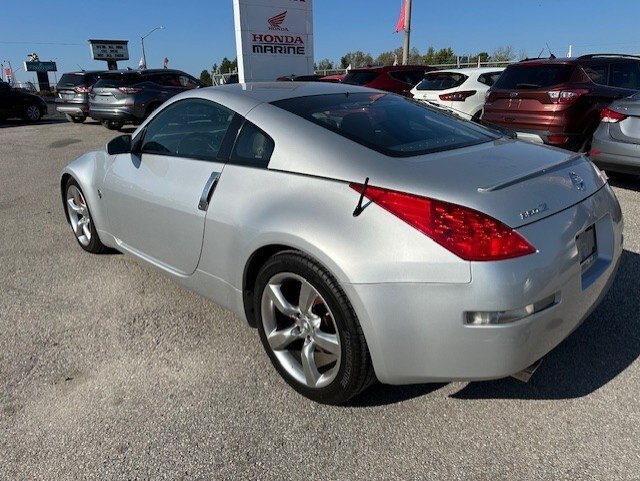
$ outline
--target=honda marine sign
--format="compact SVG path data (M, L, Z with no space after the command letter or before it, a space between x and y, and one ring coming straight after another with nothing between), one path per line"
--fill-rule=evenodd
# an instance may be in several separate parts
M313 73L313 33L312 0L234 0L235 23L239 76L240 82L259 81L271 81L281 76L296 75L308 75Z

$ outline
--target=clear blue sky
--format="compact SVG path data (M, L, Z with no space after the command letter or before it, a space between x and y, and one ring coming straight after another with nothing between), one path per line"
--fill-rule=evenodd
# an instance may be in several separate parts
M148 67L160 67L164 55L170 59L170 66L196 74L226 56L235 58L232 0L151 1L147 0L65 2L57 0L31 0L25 3L1 0L0 15L0 60L11 60L19 80L29 80L33 76L20 71L28 53L36 51L41 60L56 59L60 72L77 69L103 68L104 63L91 61L87 38L130 39L131 61L120 65L136 68L141 55L139 37L158 25L166 26L165 30L156 32L146 40ZM463 0L452 1L414 0L412 45L424 52L429 45L439 48L451 46L459 55L484 51L491 53L498 46L512 45L517 53L523 48L530 56L536 56L547 41L556 55L564 55L571 43L575 54L597 51L640 53L640 2L633 0L501 0L485 1ZM374 55L401 46L402 35L393 33L400 7L401 0L314 0L315 60L327 57L336 61L347 51L362 50ZM49 43L72 45L45 45Z

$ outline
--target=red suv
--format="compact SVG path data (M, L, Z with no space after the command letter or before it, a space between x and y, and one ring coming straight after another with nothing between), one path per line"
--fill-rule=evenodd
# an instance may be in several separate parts
M615 99L626 97L640 90L640 57L614 54L592 54L570 59L537 59L527 60L508 66L487 94L482 120L487 123L505 127L517 132L519 138L552 145L576 151L588 151L592 136L599 123L599 112Z
M407 65L403 66L395 66L373 67L350 70L341 82L343 83L368 87L388 91L410 97L412 98L411 89L421 81L422 81L426 73L437 69L433 67L417 65Z

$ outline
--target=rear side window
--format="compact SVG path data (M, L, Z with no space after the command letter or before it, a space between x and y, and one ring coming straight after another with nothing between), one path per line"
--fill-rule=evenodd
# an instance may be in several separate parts
M215 161L235 112L210 101L198 99L187 99L173 104L162 111L147 125L142 148L142 153L178 156Z
M438 72L436 73L428 73L418 85L416 90L444 90L454 88L460 86L469 77L461 73L445 72Z
M640 63L634 62L618 62L610 64L611 71L609 85L613 87L627 89L640 90Z
M354 85L363 85L367 84L371 82L378 76L378 72L370 72L358 72L348 73L345 77L342 82L343 83Z
M140 74L136 73L122 73L120 74L103 74L99 76L99 79L94 86L94 88L117 88L123 86L130 86L142 82L142 78Z
M547 88L570 81L575 66L565 64L521 64L507 67L495 84L495 88L512 90L519 89L530 89Z
M425 72L421 70L407 70L403 71L390 71L389 74L391 77L397 80L414 86L420 82L425 76Z
M406 157L465 147L495 140L498 136L481 126L455 119L417 102L393 94L371 93L348 93L311 96L281 100L272 104L371 149L392 157Z
M275 146L274 142L270 136L249 121L245 121L236 142L230 161L235 164L259 167L267 167Z
M595 83L601 85L607 85L608 71L608 64L591 64L593 65L584 66L583 69L589 78Z
M481 74L478 78L478 82L488 86L493 86L503 72L499 71L497 72L493 72Z

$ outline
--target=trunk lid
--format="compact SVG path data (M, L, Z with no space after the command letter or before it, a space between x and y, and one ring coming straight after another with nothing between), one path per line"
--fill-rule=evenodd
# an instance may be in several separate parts
M120 90L120 88L132 87L144 81L142 77L138 72L114 72L100 75L99 79L93 87L91 94L91 100L97 103L113 103L125 98L128 94Z
M609 133L612 138L627 143L640 144L640 99L629 98L624 100L617 101L611 104L608 108L614 111L629 116L625 120L615 123L609 124Z

